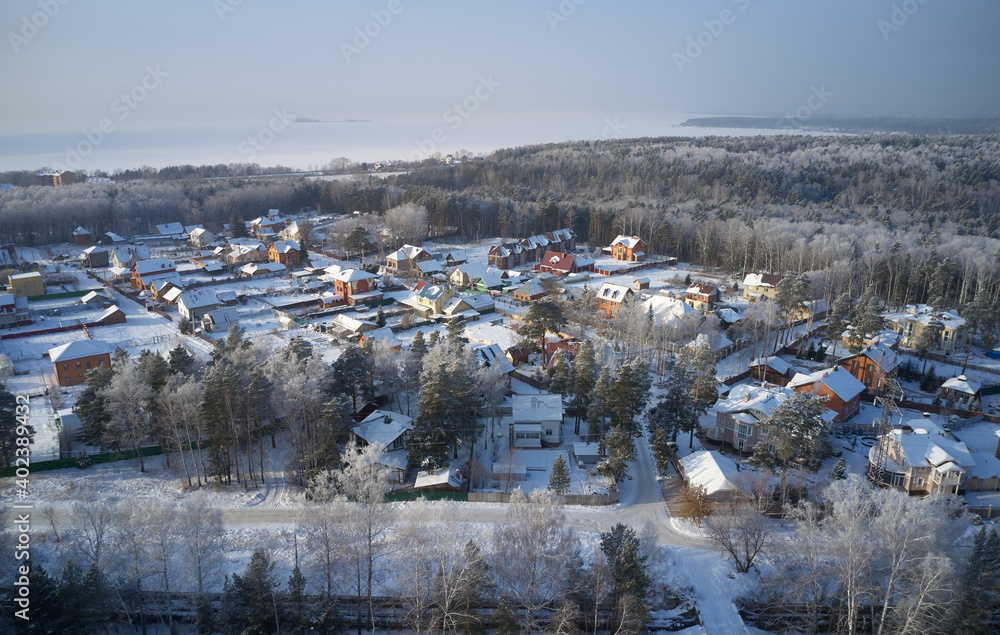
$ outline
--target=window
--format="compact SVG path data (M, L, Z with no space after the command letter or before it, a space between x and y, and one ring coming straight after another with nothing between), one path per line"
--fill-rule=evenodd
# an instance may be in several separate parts
M71 378L70 376L66 376L65 378L65 382L63 382L67 384L71 383Z
M79 369L82 367L81 362L77 361L76 364L76 368Z
M550 429L546 429L544 432L545 436L553 436L553 431Z
M68 370L69 368L69 366L67 362L65 365L64 363L64 370Z
M921 477L916 479L916 486L919 487L923 487L925 482L925 479Z

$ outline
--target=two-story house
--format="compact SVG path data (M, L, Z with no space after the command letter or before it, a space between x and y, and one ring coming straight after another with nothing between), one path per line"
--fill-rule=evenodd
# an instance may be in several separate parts
M134 288L141 289L148 289L155 281L165 278L173 278L177 277L175 264L169 258L158 258L136 262L131 269L131 284Z
M399 413L376 409L351 430L351 437L360 448L374 443L384 448L385 452L379 460L381 464L388 466L392 469L391 481L400 483L404 482L409 468L407 446L413 427L412 419Z
M880 467L880 449L884 459L884 483L912 494L925 494L940 493L944 495L964 493L969 476L976 463L966 444L958 440L931 420L926 418L907 421L879 438L879 443L869 450L870 469L877 478Z
M512 447L525 448L535 448L558 445L562 442L561 429L563 421L563 411L562 396L557 394L547 395L513 395L512 422L510 428L510 440Z
M293 240L284 240L271 243L268 249L268 260L271 262L277 262L284 265L289 269L300 266L300 255L301 253L299 244Z
M721 292L716 286L703 283L694 283L686 290L685 297L685 302L694 309L704 312L712 310L721 298Z
M106 342L95 340L79 340L49 349L48 353L58 383L62 386L69 386L85 383L87 372L100 366L111 367L111 361L112 347Z
M931 306L924 304L906 306L905 312L887 315L886 318L900 336L900 345L906 348L916 348L920 343L925 330L931 328L937 328L938 332L932 348L939 349L947 353L955 351L965 345L966 337L966 328L965 321L954 309L945 311L935 312Z
M335 293L345 299L349 305L363 304L367 302L373 302L382 299L383 295L377 288L376 281L378 276L360 269L343 269L335 265L326 269L327 275L333 279Z
M777 286L783 276L775 274L761 273L747 273L743 282L743 298L751 300L755 300L765 297L773 300L775 298Z
M387 256L386 263L386 270L392 273L400 275L419 275L421 271L417 270L417 263L433 260L432 255L422 247L405 244L404 246Z
M865 389L865 385L844 368L838 366L833 368L823 369L810 374L797 373L786 386L798 392L813 394L827 397L826 407L836 413L835 422L844 422L857 414L860 409L860 395Z
M597 293L598 304L600 309L604 311L607 317L612 317L618 310L626 299L635 295L635 293L630 287L609 283L604 283L599 289Z
M618 235L610 245L612 256L615 260L631 262L638 262L644 260L647 247L645 241L637 236L632 236Z
M857 379L862 382L870 393L876 393L882 389L886 378L896 370L899 364L897 353L884 344L872 344L864 347L858 354L842 358L837 364L846 369Z

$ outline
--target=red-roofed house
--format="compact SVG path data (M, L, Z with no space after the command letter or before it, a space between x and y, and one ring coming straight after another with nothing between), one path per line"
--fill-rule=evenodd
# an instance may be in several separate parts
M594 260L588 256L584 255L576 255L568 253L562 253L551 251L546 251L540 264L536 265L536 269L543 272L547 272L556 275L563 275L585 271L594 271Z
M719 289L713 285L701 283L694 283L687 289L685 297L685 302L694 309L701 311L710 311L721 298L721 293Z
M860 395L865 389L865 385L854 377L847 369L838 366L832 368L820 370L811 374L796 374L786 386L800 393L809 393L829 397L824 406L836 413L835 422L843 422L854 416L860 410Z

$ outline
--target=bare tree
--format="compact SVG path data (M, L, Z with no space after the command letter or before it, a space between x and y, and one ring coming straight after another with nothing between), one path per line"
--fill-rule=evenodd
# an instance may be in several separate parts
M190 377L173 376L157 397L159 420L170 443L180 454L188 485L192 486L192 477L190 469L194 469L196 480L199 488L207 478L204 473L200 447L204 431L201 424L200 405L202 399L200 382Z
M745 503L737 503L722 511L714 514L708 525L707 535L724 551L732 557L738 573L747 573L754 564L756 558L764 552L770 541L772 531L768 522L753 505Z
M145 471L141 445L148 435L150 422L148 409L153 393L143 373L134 362L130 361L117 369L108 387L99 392L104 399L109 417L101 443L112 448L128 447L135 450L138 456L141 473Z
M574 552L575 540L571 533L563 529L564 517L554 494L539 490L527 495L516 489L511 496L506 523L495 528L492 541L493 547L491 558L499 590L502 595L515 600L526 612L524 628L529 633L538 628L537 614L540 609L559 599L563 586L564 571L570 555Z
M221 512L210 509L201 499L186 504L179 512L177 523L180 528L179 553L183 569L185 586L193 589L192 598L200 631L205 610L205 593L210 589L218 588L222 572L224 536Z
M113 545L110 545L112 532L117 525L120 514L117 505L106 500L81 500L74 504L72 516L72 525L78 537L78 547L89 560L100 570L109 556L108 551L113 551Z
M386 210L384 219L387 227L393 238L400 242L419 245L427 235L427 210L424 206L411 203L403 203L405 204Z

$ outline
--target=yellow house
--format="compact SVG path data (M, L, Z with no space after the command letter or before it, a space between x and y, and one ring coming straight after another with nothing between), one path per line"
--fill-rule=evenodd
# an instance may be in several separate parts
M46 295L46 287L43 279L41 273L37 272L30 273L18 274L9 276L9 284L10 292L16 297L29 297Z
M443 314L444 306L455 296L455 292L451 287L440 285L425 285L416 296L416 304L415 309L422 317L426 317Z

